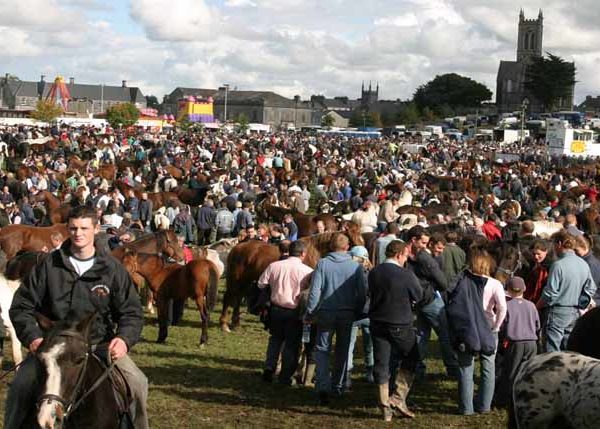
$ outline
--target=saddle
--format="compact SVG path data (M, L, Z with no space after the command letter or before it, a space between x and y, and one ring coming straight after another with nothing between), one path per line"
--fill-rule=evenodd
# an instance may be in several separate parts
M134 429L133 421L130 414L130 406L133 400L131 389L122 371L115 365L113 365L107 376L108 382L110 383L120 416L118 429ZM106 360L102 359L95 354L93 354L103 370L103 371L107 371L109 367Z

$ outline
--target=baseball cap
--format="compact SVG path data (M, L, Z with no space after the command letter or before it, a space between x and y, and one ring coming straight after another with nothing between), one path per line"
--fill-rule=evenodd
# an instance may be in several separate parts
M365 247L361 246L355 246L351 248L350 252L351 256L355 257L359 257L364 259L368 259L369 257L368 251Z
M526 286L524 280L520 277L512 277L507 283L507 289L509 289L516 292L523 292L526 290Z

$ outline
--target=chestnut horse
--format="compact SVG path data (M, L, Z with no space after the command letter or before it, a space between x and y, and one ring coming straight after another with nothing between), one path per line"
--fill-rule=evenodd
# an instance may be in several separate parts
M0 230L0 248L6 255L7 260L14 258L17 253L22 250L29 251L40 251L53 248L51 237L53 233L59 233L64 237L68 237L68 232L66 224L56 224L49 227L40 227L18 224L13 224L5 227Z
M61 203L60 199L58 198L50 192L45 190L39 192L32 196L32 200L35 202L44 202L47 212L47 217L50 221L51 224L66 223L70 211L73 207L68 203Z
M131 274L137 273L146 279L157 302L157 309L159 325L159 332L157 343L164 343L168 335L169 315L169 300L193 298L200 314L202 329L200 339L201 346L207 342L208 336L208 327L210 312L216 304L218 292L218 274L216 266L210 261L206 259L195 259L184 265L168 263L160 256L135 252L128 249L123 257L122 262L127 271Z
M171 230L160 230L155 233L146 235L136 240L116 248L111 252L112 256L121 262L127 250L143 253L147 253L159 255L164 255L177 261L183 261L184 257L183 250L179 244L175 232Z
M269 264L276 261L280 258L279 247L257 240L253 240L236 245L229 254L227 262L226 283L226 289L223 300L223 307L220 319L221 329L226 332L230 332L228 324L228 317L229 307L233 307L233 326L238 327L240 323L240 308L243 298L248 295L254 282L258 281L259 277ZM301 238L307 245L307 255L304 261L307 266L315 267L319 259L330 251L330 243L335 232L327 232L319 235ZM358 245L364 245L364 241L358 229L350 227L345 232L350 239L351 246Z

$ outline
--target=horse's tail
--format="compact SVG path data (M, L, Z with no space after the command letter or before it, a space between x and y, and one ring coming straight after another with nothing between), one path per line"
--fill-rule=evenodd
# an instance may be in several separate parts
M215 306L217 302L218 294L218 284L219 278L216 266L212 262L208 261L209 263L209 282L206 294L206 306L208 311L212 311Z

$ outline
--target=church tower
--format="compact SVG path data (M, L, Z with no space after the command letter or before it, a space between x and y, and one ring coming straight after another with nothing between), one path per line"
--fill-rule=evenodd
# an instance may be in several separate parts
M521 9L519 17L517 51L517 62L529 63L532 57L542 57L543 21L543 16L541 8L537 19L525 19L523 10Z
M371 83L370 81L368 89L365 89L364 80L361 89L361 106L367 107L378 102L378 95L379 87L378 82L375 90L372 89Z

